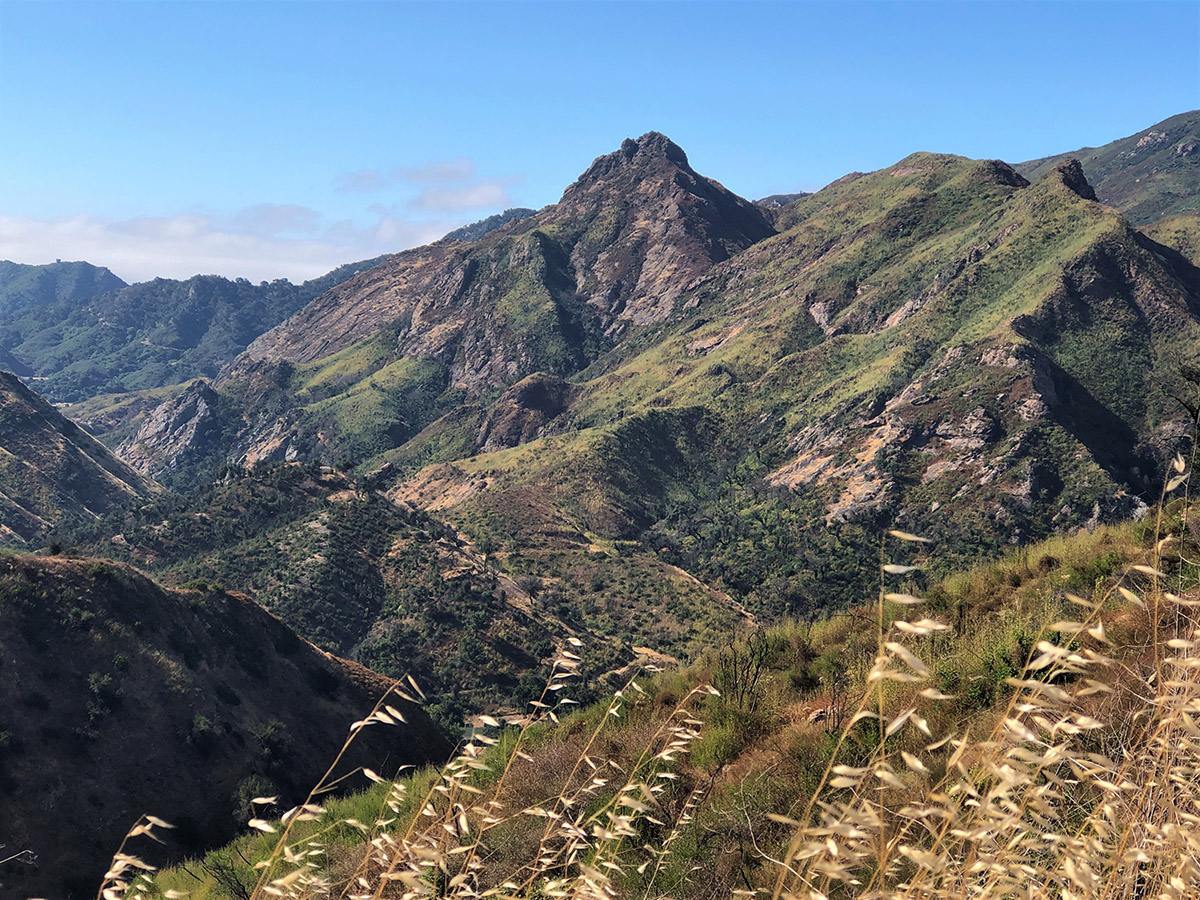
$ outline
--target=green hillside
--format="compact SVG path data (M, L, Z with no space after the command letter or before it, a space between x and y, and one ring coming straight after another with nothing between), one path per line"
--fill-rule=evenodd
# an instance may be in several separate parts
M100 294L125 287L126 283L107 269L84 262L59 262L42 265L28 265L0 259L0 317L9 317L25 311L43 308L60 302L80 303ZM0 335L0 346L9 346L9 342Z
M185 281L159 279L128 286L104 270L82 264L62 264L102 273L115 283L86 292L61 290L36 303L14 300L8 309L0 307L0 349L18 360L39 392L55 402L76 402L101 394L149 390L203 376L212 377L259 336L323 292L381 261L374 259L342 266L326 275L297 286L283 279L254 285L245 280L199 275Z

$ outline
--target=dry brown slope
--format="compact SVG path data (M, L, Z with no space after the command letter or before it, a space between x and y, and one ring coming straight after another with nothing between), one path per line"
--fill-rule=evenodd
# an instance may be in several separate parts
M142 847L153 858L174 857L228 840L244 825L249 797L279 794L275 815L303 799L336 755L352 722L366 714L392 682L360 666L319 651L245 596L213 591L166 591L129 566L87 559L18 557L0 560L0 845L37 854L37 866L10 864L0 870L0 896L80 897L93 895L110 857L138 815L152 813L177 825L166 848ZM444 760L450 749L420 708L396 699L392 705L404 708L408 726L367 728L340 770L364 764L381 769Z

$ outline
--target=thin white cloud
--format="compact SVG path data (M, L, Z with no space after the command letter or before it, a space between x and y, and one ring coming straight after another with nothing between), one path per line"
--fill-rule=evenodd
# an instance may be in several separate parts
M455 183L469 181L476 177L476 168L472 160L465 156L454 160L440 161L431 161L418 166L399 169L400 177L407 181L421 183Z
M259 204L245 209L238 213L233 220L238 229L265 236L277 236L287 234L310 235L318 232L321 224L321 214L310 208L292 204Z
M422 189L411 203L413 208L430 212L450 212L515 206L507 188L508 179L487 179L459 186L445 187L430 186Z
M476 177L476 166L467 156L452 160L433 160L417 166L386 169L375 168L340 174L333 179L336 189L345 193L376 193L398 185L410 184L458 184L473 181Z
M223 220L201 214L114 220L84 215L47 219L0 215L0 246L6 259L33 264L52 262L55 258L84 260L107 267L130 283L160 277L187 278L197 274L217 274L232 278L243 277L255 282L283 277L296 282L318 276L342 264L397 251L433 241L463 222L461 218L414 221L384 215L364 228L345 221L301 237L287 235L298 230L297 225L310 226L313 218L284 206L265 212L261 206Z
M420 186L419 191L410 200L410 206L418 209L433 210L476 209L512 201L504 187L520 179L509 177L479 177L474 162L465 156L452 160L434 160L415 166L386 169L369 169L341 174L334 178L335 188L342 193L380 194L387 191L404 193Z
M335 188L341 193L377 193L396 183L398 170L385 171L378 169L370 169L336 175L334 182Z

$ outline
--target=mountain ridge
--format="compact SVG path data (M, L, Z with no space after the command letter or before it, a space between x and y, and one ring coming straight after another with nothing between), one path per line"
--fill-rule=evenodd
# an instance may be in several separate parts
M1129 136L1098 147L1085 147L1078 150L1017 164L1016 168L1032 181L1066 158L1077 158L1101 200L1123 212L1134 225L1143 226L1175 214L1200 211L1200 110L1192 110L1169 118Z
M131 285L120 282L115 288L62 297L41 305L14 310L0 321L0 354L16 359L43 392L53 401L79 401L100 394L160 388L199 376L213 377L263 331L330 288L378 262L380 258L342 265L323 276L297 285L283 279L253 285L247 280L200 274L185 280L158 278Z

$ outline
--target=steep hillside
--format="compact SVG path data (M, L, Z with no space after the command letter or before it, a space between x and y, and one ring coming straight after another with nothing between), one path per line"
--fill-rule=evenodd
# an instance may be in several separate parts
M217 382L228 402L227 417L240 430L240 456L247 462L293 454L359 463L403 443L444 414L483 401L537 371L564 378L587 367L631 326L667 317L687 284L712 266L773 232L762 211L691 169L682 150L663 136L652 132L595 161L556 204L490 231L475 243L447 240L400 254L318 298L290 320L260 337Z
M0 870L4 896L92 897L125 832L146 812L175 824L161 850L143 841L136 847L158 861L196 852L231 837L256 813L281 811L303 801L338 752L352 722L368 714L393 682L361 667L316 650L246 597L213 590L165 591L128 566L88 559L0 558L0 841L12 852L31 850L37 865L9 865ZM443 761L450 749L419 707L394 695L388 702L404 711L405 726L367 728L343 760L337 775L365 764L394 771L401 765ZM251 797L277 796L274 806L253 808Z
M833 186L782 210L780 233L715 267L680 298L688 313L636 346L622 348L577 378L555 436L428 469L397 487L397 496L434 507L469 533L521 546L529 557L549 557L545 534L576 522L576 551L597 538L630 540L760 609L800 611L852 600L866 579L864 543L879 522L898 521L943 539L950 553L965 558L1065 528L1135 515L1161 475L1163 462L1187 436L1187 417L1158 383L1200 346L1200 273L1096 201L1076 164L1063 164L1032 186L1003 163L919 154L878 173ZM412 460L404 447L388 456Z
M647 599L629 590L628 563L597 547L594 559L582 559L560 578L533 576L508 552L485 544L482 549L420 509L391 503L371 490L372 477L358 480L317 465L277 464L227 474L219 483L188 498L167 497L141 510L114 515L61 538L86 553L130 561L169 584L216 583L250 594L295 630L322 647L394 676L414 674L430 698L430 711L449 732L456 732L465 714L498 708L512 709L540 690L550 658L572 638L584 638L593 647L584 682L570 692L581 700L602 689L603 673L623 666L638 654L631 645ZM736 627L743 617L722 597L658 563L653 596L687 603L688 616L670 608L645 631L656 646L684 656Z
M76 303L87 300L99 294L125 287L126 283L107 269L84 262L59 262L42 265L27 265L0 259L0 317L8 317L26 310L37 309L61 302ZM12 346L2 333L3 322L0 319L0 346Z
M53 302L0 309L0 347L23 363L41 392L56 402L86 400L98 394L151 389L201 376L212 377L254 339L323 292L380 262L375 259L342 266L322 277L297 285L282 279L255 285L241 278L235 281L216 276L198 276L182 281L160 279L128 286L118 280L101 291L64 293Z
M1032 545L919 590L917 570L939 554L938 546L880 534L884 559L908 572L883 572L877 601L816 622L790 622L730 643L680 672L632 674L626 688L591 708L533 725L484 731L440 781L429 775L381 786L332 808L312 832L351 817L365 823L379 854L362 864L362 839L332 840L309 874L339 887L382 887L382 872L416 873L435 855L447 868L446 895L464 900L504 884L551 884L569 895L590 896L599 883L607 896L700 899L786 890L783 896L900 898L968 896L989 900L1094 894L1125 900L1154 896L1194 896L1200 884L1192 819L1198 792L1192 772L1200 756L1189 711L1198 696L1195 623L1200 539L1195 512L1176 499L1165 510L1159 527L1125 525ZM288 877L274 835L246 835L232 846L157 877L149 896L184 890L196 900L222 900L235 896L210 868L224 860L249 883L256 863L269 861L272 878ZM386 795L394 799L387 820L374 818ZM481 758L487 769L456 775ZM288 842L302 847L310 832L301 831ZM470 823L447 828L462 810Z
M111 454L105 447L67 419L10 373L0 372L0 545L36 547L49 531L101 517L127 505L143 503L162 489Z
M1086 148L1016 165L1017 170L1030 179L1037 179L1068 158L1078 159L1088 180L1093 185L1100 200L1123 212L1130 221L1137 225L1147 224L1180 213L1194 213L1200 210L1200 110L1174 116L1133 135L1096 148Z

